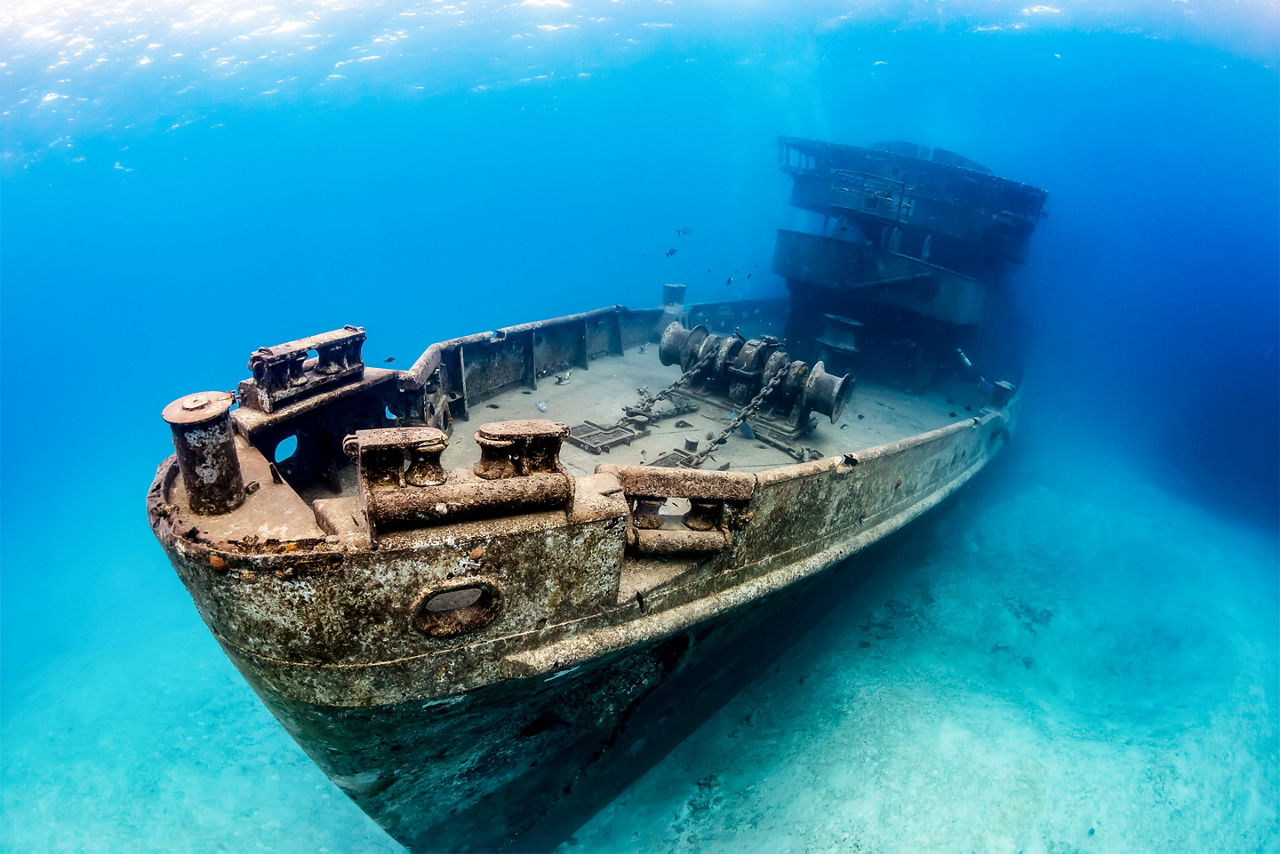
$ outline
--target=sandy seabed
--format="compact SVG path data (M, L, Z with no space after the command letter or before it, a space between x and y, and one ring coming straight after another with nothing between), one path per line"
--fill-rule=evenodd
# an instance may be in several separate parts
M1275 535L1241 527L1151 484L1142 475L1105 456L1022 451L1010 455L880 554L875 576L713 718L575 834L564 850L1059 851L1280 850L1280 722ZM313 766L262 707L212 641L170 574L167 594L120 609L118 630L87 636L85 646L5 673L0 841L3 850L210 851L400 851ZM147 542L138 557L167 571L160 549ZM187 620L155 616L159 608L188 608Z

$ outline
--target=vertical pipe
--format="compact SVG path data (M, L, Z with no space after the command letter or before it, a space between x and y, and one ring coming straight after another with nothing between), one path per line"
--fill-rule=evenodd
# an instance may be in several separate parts
M199 515L217 515L227 513L244 503L245 493L229 415L233 397L229 392L201 392L172 401L161 414L171 428L180 470L191 510Z

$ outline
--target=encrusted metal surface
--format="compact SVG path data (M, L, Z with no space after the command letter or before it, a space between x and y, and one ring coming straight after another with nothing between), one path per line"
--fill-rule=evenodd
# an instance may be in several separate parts
M526 763L556 749L588 768L634 708L666 675L648 652L778 594L912 519L974 473L998 447L1011 422L1010 410L986 410L976 416L895 444L753 473L602 464L595 474L571 476L557 458L565 426L546 420L494 422L477 430L483 477L467 466L444 468L445 434L433 426L374 427L349 434L344 447L359 463L346 496L314 499L315 535L271 524L293 493L285 483L255 490L235 512L210 518L194 515L173 458L161 467L148 501L152 525L210 628L249 680L312 755L356 801L406 843L466 847L473 843L450 816L475 814L505 821L495 838L508 839L533 819L506 815L509 794L531 784ZM267 462L254 446L236 442L241 470L262 471ZM509 723L495 728L490 698L507 703ZM505 731L518 723L522 730L556 733L550 741ZM432 744L389 755L386 739L405 744ZM585 681L558 677L580 671L596 674ZM396 721L394 734L378 730L378 722ZM247 519L264 520L247 532Z

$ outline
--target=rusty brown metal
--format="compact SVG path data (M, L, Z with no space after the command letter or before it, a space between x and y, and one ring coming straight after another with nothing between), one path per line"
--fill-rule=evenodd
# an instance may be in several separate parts
M520 477L536 474L562 472L563 468L558 461L563 440L569 435L569 428L562 423L541 419L485 423L475 435L481 451L481 459L473 466L477 476L487 479L498 479Z
M691 508L682 519L684 525L691 530L700 531L709 531L719 527L722 519L724 506L723 502L690 500Z
M732 535L727 531L717 528L704 531L690 530L651 530L637 529L633 531L635 552L641 555L675 555L693 553L705 553L722 551L732 544Z
M366 336L362 327L346 326L341 329L256 350L250 357L248 366L253 378L240 383L239 395L244 406L269 413L284 404L348 382L357 381L362 377L364 369L361 352ZM308 360L310 352L316 353L316 358Z
M648 496L679 497L711 501L748 501L755 490L756 476L752 474L724 471L711 471L602 464L595 470L616 475L628 496Z
M481 478L465 469L454 469L449 472L447 482L438 485L377 490L370 491L365 505L375 529L381 531L504 515L526 513L567 507L573 494L572 480L563 473L538 473L498 480Z
M440 429L429 427L409 427L362 430L344 439L344 451L348 456L358 457L359 471L373 488L435 485L445 482L445 473L440 459L448 444L448 436Z
M663 364L682 366L686 373L689 394L723 407L745 411L749 406L753 418L758 416L778 437L798 438L812 430L810 412L828 415L832 424L837 422L852 393L854 382L848 375L836 376L826 372L822 362L812 365L790 358L777 338L746 339L737 333L728 336L712 335L704 325L688 328L674 321L663 331L659 354ZM706 457L699 454L697 465Z
M246 493L235 448L229 413L233 402L233 395L227 392L203 392L185 396L172 402L163 410L162 417L170 425L182 479L192 511L202 515L225 514L244 503Z
M568 507L574 492L572 480L558 462L558 452L566 427L551 421L533 420L486 424L476 435L489 464L484 468L478 463L474 472L466 469L443 470L440 459L449 442L443 431L428 427L387 428L358 431L344 440L344 451L357 461L360 488L359 505L371 534L508 514L533 512ZM327 528L337 531L334 512L326 507Z

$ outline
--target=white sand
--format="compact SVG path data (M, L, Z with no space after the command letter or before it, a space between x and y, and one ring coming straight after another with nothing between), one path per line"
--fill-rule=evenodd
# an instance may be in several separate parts
M694 735L578 832L569 847L584 850L750 850L1245 851L1278 849L1276 543L1163 492L1111 459L1015 445L1008 457L887 551L877 576ZM94 631L70 652L4 675L1 846L6 851L395 851L397 847L317 771L258 702L209 637L154 544L137 537L130 546L160 593L145 600L129 589L92 597Z
M570 846L590 850L743 850L1247 851L1279 849L1280 770L1277 766L1277 622L1275 541L1238 528L1147 484L1113 462L1082 456L1034 467L1024 455L975 485L898 547L876 579L789 652L774 672L759 680L579 832Z

